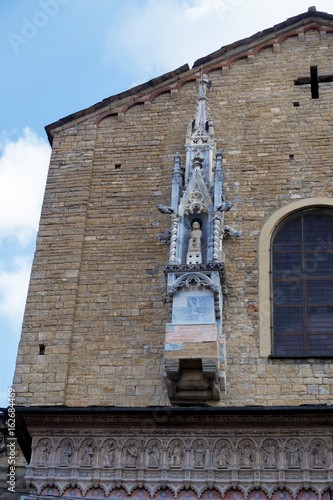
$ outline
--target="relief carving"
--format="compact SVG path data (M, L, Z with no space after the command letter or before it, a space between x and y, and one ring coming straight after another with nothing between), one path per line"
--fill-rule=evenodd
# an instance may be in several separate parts
M279 448L277 443L275 440L269 439L264 442L262 448L262 461L265 467L276 467L278 462Z
M112 467L115 465L116 453L117 445L116 441L112 440L108 440L104 442L102 450L103 462L103 464L107 467Z
M244 440L239 443L238 451L239 463L242 467L250 467L254 465L255 463L255 447L254 443L250 440Z
M60 442L60 465L63 466L68 466L71 464L73 453L74 455L74 444L72 440L67 438Z
M97 472L109 484L124 481L131 485L140 483L139 479L140 469L145 469L144 476L151 485L163 480L179 484L192 480L206 483L213 482L222 486L239 480L259 484L266 482L272 484L286 481L301 484L325 484L330 480L328 435L323 438L318 432L296 437L287 436L284 446L280 444L276 432L264 437L251 431L242 438L238 434L237 445L228 439L230 434L212 429L197 432L194 440L191 434L191 429L183 430L183 439L168 435L168 431L156 431L153 436L144 432L139 441L130 430L125 437L121 430L115 430L112 435L118 437L123 444L122 451L116 438L98 436L101 441L100 453L97 453L97 442L88 436L88 431L81 438L75 433L76 438L67 437L62 439L57 446L47 437L41 437L37 443L31 466L27 472L27 477L37 485L42 485L49 476L60 482L72 480L86 485L87 480L93 481ZM57 450L55 465L53 455L56 446ZM76 439L82 443L78 449L75 443ZM281 463L283 451L285 460ZM75 466L78 453L78 467ZM304 460L307 452L308 461Z
M151 440L147 443L146 454L147 459L146 462L148 466L149 467L160 467L161 463L161 457L162 453L161 448L161 444L159 440L153 439L155 440Z
M231 465L232 465L232 451L230 442L226 440L219 440L216 444L214 452L214 456L215 466L219 468L225 468Z
M48 465L49 461L49 458L52 451L53 447L52 443L50 439L45 438L38 442L39 456L39 466L44 466Z
M138 441L134 439L130 439L130 440L126 442L124 449L124 463L125 467L135 467L139 465L139 458L140 446Z
M82 465L87 466L92 466L93 462L94 455L96 448L95 442L91 439L87 439L82 442L80 451L81 457L81 461Z
M193 191L190 195L187 201L184 211L185 214L194 214L195 210L198 213L207 212L207 207L203 196L201 192L199 191Z
M302 444L299 440L295 439L292 439L287 442L286 447L286 458L288 466L293 467L301 467L303 459L303 455Z
M181 440L177 439L174 440L169 443L168 454L168 458L170 467L182 467L184 464L185 455L184 448L184 444Z
M316 439L312 440L309 447L310 463L313 467L325 467L327 464L327 446L325 442L321 439Z
M195 440L192 445L192 463L194 467L201 467L199 468L205 467L206 463L207 445L207 443L203 440Z

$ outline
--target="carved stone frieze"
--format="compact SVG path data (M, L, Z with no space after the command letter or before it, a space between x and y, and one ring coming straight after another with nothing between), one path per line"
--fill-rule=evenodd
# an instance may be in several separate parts
M27 480L39 493L50 483L50 487L63 491L71 484L84 493L95 485L108 492L113 488L124 486L131 491L143 484L153 493L164 484L168 483L175 493L186 484L192 484L203 489L213 484L222 489L234 482L243 488L255 485L268 488L273 493L274 486L287 484L297 492L302 487L313 487L322 493L332 480L332 432L324 432L319 429L287 430L239 430L235 433L229 429L211 428L179 430L162 428L139 433L135 430L99 429L91 437L91 429L68 430L65 438L60 430L38 431L33 439L33 457L27 468Z

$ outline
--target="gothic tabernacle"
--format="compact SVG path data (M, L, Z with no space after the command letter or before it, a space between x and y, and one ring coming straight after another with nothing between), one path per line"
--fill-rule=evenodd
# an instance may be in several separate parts
M53 148L15 373L17 439L26 460L23 500L50 500L56 498L251 500L330 500L333 487L333 215L332 180L333 158L332 121L333 16L313 9L246 39L233 43L197 61L191 69L188 65L51 124L45 129ZM5 425L1 426L1 461L9 451Z

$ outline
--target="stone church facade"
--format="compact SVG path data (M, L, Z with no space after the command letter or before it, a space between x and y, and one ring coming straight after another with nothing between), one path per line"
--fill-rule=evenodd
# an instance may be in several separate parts
M333 16L311 10L222 49L196 62L83 110L47 127L52 153L14 381L19 443L28 462L26 469L27 494L21 500L64 498L222 499L231 500L330 500L333 486L333 201L332 192Z

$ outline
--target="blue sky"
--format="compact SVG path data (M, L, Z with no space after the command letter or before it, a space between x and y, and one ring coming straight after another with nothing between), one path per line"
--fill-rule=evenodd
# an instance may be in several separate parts
M112 95L144 82L187 63L191 66L195 60L210 53L227 44L248 36L303 12L311 5L310 0L146 0L17 0L0 2L0 45L3 76L0 80L0 342L0 406L7 406L7 390L12 381L36 236L50 153L44 126ZM317 10L333 14L332 0L315 0Z

